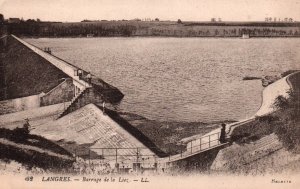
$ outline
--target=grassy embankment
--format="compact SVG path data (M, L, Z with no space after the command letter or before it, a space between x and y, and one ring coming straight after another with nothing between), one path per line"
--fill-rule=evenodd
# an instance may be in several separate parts
M0 159L8 163L11 161L15 161L21 164L29 170L36 167L40 168L46 171L54 172L58 172L71 170L74 161L75 161L71 154L58 145L42 137L35 135L21 133L19 129L10 130L8 129L0 128L0 149L1 153L0 155Z

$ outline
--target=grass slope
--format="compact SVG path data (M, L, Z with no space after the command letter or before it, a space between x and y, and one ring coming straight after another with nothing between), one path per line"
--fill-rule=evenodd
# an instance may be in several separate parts
M13 160L20 163L24 166L30 169L33 167L38 167L46 170L57 171L64 169L71 168L74 161L72 155L58 145L54 143L39 136L30 134L26 137L22 136L17 130L12 130L0 128L0 149L1 153L0 155L0 159L7 160Z

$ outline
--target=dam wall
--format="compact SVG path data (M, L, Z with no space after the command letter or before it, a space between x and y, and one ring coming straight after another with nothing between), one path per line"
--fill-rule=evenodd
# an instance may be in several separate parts
M87 87L90 87L89 83L85 82L85 81L80 79L76 72L79 68L72 65L46 52L45 52L37 47L34 46L20 39L13 35L11 36L21 43L32 51L36 54L43 58L56 67L64 73L73 79L74 83L73 84L82 90Z
M39 48L32 45L23 40L20 39L13 35L11 36L13 37L21 43L43 58L73 79L73 83L75 87L75 97L79 92L91 87L96 88L99 92L103 94L107 102L116 103L120 101L124 96L117 88L111 85L110 85L101 79L91 74L92 78L89 82L87 78L88 72L69 63L51 54L52 53L45 52Z
M97 103L100 102L98 97L102 98L101 102L116 103L120 102L124 96L116 87L110 85L101 79L93 75L90 81L87 78L88 72L77 67L53 55L49 51L45 52L42 50L13 35L1 37L0 40L0 54L1 58L0 65L0 101L4 101L0 107L0 114L7 113L11 113L16 111L28 109L41 106L46 106L70 101L74 102L71 109L70 107L64 114L64 115L77 108L82 107L81 105L87 105L83 102ZM25 105L27 101L21 98L38 95L40 99L34 101L34 106ZM94 93L88 99L84 97L81 101L79 98L83 97L81 93L88 88L93 88ZM21 105L15 105L15 102L22 102ZM26 108L18 108L21 106Z
M35 53L25 46L20 43L14 38L12 36L8 36L0 40L7 41L2 43L1 42L2 66L3 72L4 74L1 79L5 82L0 86L1 90L0 95L0 100L5 100L18 98L35 95L39 94L43 92L45 93L49 91L60 83L62 78L69 78L66 74Z

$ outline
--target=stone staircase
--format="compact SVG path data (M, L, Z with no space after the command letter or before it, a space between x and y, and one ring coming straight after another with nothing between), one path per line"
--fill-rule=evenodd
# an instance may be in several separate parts
M79 91L81 92L74 97L73 98L66 107L64 111L62 113L61 112L57 118L58 119L64 116L77 101L87 90L88 88L83 89L85 90Z

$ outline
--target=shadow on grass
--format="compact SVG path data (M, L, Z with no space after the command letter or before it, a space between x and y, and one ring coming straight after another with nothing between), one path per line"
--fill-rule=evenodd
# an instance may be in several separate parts
M1 150L0 158L5 160L14 160L20 163L29 169L33 167L38 167L42 168L46 170L58 171L62 169L71 168L73 163L76 160L72 158L72 154L68 152L64 149L58 145L42 137L35 135L31 135L29 134L24 136L24 133L20 132L20 128L13 130L5 129L0 127L0 138L7 140L16 144L16 146L9 145L4 143L0 143L0 152ZM68 159L50 155L45 152L40 152L33 149L23 149L17 146L18 144L41 148L39 149L44 150L50 151L58 155L64 155L70 158Z

